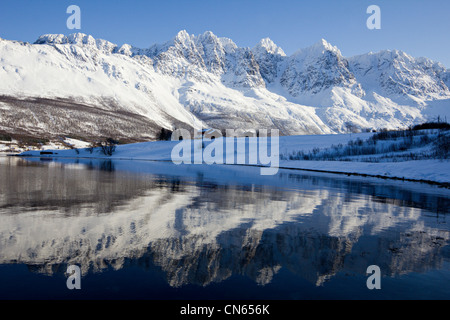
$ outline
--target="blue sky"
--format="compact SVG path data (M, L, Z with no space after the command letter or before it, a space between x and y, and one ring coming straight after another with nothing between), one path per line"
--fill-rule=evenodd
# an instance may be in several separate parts
M130 0L126 1L82 0L0 0L0 37L7 39L34 42L40 35L48 33L58 33L69 34L75 32L66 28L66 21L69 16L66 12L68 5L75 4L81 8L82 24L81 32L119 44L127 43L144 49L155 43L162 43L174 37L178 31L185 29L191 34L199 34L205 31L213 31L218 36L231 38L240 47L252 47L264 37L269 37L288 54L313 44L323 38L340 49L345 57L385 49L400 49L416 57L424 56L443 63L446 67L450 67L450 18L450 0L320 0L312 1L290 0L163 0L158 1ZM381 30L368 30L365 22L369 16L366 12L367 7L374 4L381 8Z

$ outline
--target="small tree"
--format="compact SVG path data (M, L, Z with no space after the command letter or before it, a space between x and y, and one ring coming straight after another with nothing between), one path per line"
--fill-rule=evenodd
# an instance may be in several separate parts
M94 142L92 142L88 145L90 146L85 149L91 154L93 153L95 147L97 147L97 144Z
M359 131L359 130L358 126L353 123L349 121L344 123L345 128L347 131L347 133L358 133Z
M438 135L436 142L435 140L435 145L434 150L437 157L440 158L448 159L450 154L450 135L440 133Z
M108 156L110 156L114 153L116 149L116 146L118 143L119 142L111 138L108 138L104 141L100 142L100 146L103 153L104 154Z
M171 140L171 137L173 132L170 130L163 128L161 128L161 129L158 133L156 137L156 139L162 141L166 141Z

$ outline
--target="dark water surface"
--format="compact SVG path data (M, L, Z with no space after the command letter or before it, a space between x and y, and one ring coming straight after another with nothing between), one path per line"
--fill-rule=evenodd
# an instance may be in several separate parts
M259 176L259 168L231 166L177 166L170 163L90 160L47 160L0 157L0 299L340 299L450 299L450 293L450 190L423 184L282 170L275 176ZM66 285L68 265L78 265L82 271L81 290L69 290ZM371 265L378 265L381 271L381 290L368 290L366 269Z

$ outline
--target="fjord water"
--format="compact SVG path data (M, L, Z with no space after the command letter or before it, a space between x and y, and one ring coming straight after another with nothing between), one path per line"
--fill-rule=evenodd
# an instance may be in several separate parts
M450 190L424 184L282 170L276 176L260 176L258 167L181 165L159 162L118 161L0 157L0 299L7 299L355 299L450 299L450 229L449 224ZM68 265L79 265L82 273L80 290L69 290L66 286ZM378 265L381 271L381 289L368 290L366 283L369 276L366 272L369 265Z

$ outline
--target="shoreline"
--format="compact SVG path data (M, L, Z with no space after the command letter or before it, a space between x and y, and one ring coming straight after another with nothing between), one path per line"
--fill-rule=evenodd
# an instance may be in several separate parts
M325 169L310 168L295 166L289 166L289 162L294 165L296 161L289 161L285 160L277 169L300 171L322 173L326 173L338 175L365 177L375 178L385 180L390 180L405 181L417 183L424 183L430 185L434 185L443 188L450 189L450 182L425 179L420 179L408 177L393 176L366 172L359 172ZM130 157L90 156L74 156L52 155L7 154L0 154L0 156L26 158L39 158L49 160L53 158L70 159L85 159L106 160L129 161L167 162L173 162L172 160L166 159L154 159ZM349 163L353 164L362 162L332 161L316 161L312 160L306 161L306 160L302 163L307 163L315 165L323 165L323 163L331 164L342 163L348 164ZM268 166L248 164L214 164L217 165L225 165L247 167L257 167L262 168ZM434 161L432 160L414 160L417 161ZM368 163L366 164L377 165L373 163ZM450 163L448 160L447 162L450 168ZM201 164L205 166L209 164Z

